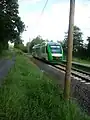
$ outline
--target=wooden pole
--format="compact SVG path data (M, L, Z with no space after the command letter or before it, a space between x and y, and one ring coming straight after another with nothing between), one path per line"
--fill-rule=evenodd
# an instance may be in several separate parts
M69 22L68 37L68 48L67 61L66 72L65 76L64 91L64 98L67 100L69 100L70 93L70 89L71 77L71 73L72 61L72 57L73 43L73 32L74 22L74 18L75 4L75 0L70 0L70 9L69 18Z

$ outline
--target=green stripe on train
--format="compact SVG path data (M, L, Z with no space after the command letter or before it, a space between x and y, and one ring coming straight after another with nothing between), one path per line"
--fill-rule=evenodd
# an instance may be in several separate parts
M51 54L51 50L49 45L47 45L48 53L48 60L51 61L53 59Z

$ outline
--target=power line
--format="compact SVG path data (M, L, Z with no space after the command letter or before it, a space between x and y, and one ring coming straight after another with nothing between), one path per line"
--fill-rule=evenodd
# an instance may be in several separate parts
M39 17L37 21L37 25L39 25L39 20L40 18L43 14L46 7L49 0L46 0L46 1L43 8ZM20 3L22 0L19 0Z
M49 0L46 0L45 4L42 10L41 15L42 15L47 5L48 1Z
M37 23L38 24L40 18L43 14L48 2L48 0L46 0L45 4L43 8L39 17Z
M39 21L44 12L45 9L49 0L46 0L45 4L43 8L39 17L37 21L37 25L39 25Z

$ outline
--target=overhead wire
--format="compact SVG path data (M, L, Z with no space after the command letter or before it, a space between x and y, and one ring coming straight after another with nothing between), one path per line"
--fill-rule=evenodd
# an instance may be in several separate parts
M40 16L42 16L47 5L48 1L49 0L46 0L45 4L41 12ZM18 0L18 2L22 2L24 0Z
M46 1L43 8L39 17L36 24L37 27L36 27L38 30L39 23L41 22L39 22L44 12L49 0L46 0ZM36 31L37 31L37 30L36 29Z
M46 0L46 1L42 10L37 22L37 25L39 25L39 21L44 12L45 9L47 5L49 0Z
M47 5L49 0L46 0L46 1L43 8L39 17L36 24L37 24L37 28L39 24L39 21L44 12L45 9ZM22 0L19 0L20 3Z
M41 16L43 14L48 2L48 0L46 0L45 4L41 12Z

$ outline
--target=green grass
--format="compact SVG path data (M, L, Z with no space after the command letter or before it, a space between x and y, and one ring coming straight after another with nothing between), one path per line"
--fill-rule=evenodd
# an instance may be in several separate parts
M13 55L13 52L15 51L11 50L3 50L1 54L0 55L0 59L11 59Z
M5 79L5 80L1 88L0 89L0 120L90 120L90 117L88 117L84 114L81 113L80 110L77 105L72 102L70 102L66 103L63 99L63 93L62 91L49 77L39 70L39 68L31 62L30 61L30 60L23 55L17 55L16 58L16 62L14 66L9 73L9 74Z
M75 62L78 62L84 64L90 64L90 60L86 60L77 58L73 58L74 63Z
M78 62L84 64L90 64L90 58L88 59L82 59L73 57L72 61L74 62ZM66 56L64 56L64 60L66 60Z

